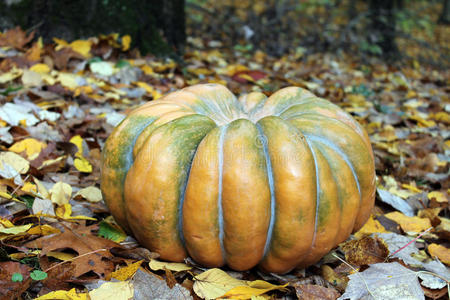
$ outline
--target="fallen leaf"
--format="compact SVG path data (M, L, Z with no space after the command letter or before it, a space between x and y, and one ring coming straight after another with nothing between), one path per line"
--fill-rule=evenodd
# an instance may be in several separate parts
M444 246L433 243L428 246L428 251L432 257L436 257L442 262L447 265L450 265L450 249L449 249Z
M74 276L78 277L90 271L92 271L102 277L113 271L113 263L109 260L112 256L108 249L115 247L119 247L119 245L111 241L96 236L91 233L91 228L79 225L79 226L72 230L66 228L64 232L60 234L45 236L29 242L25 244L26 247L33 248L42 248L41 255L47 255L47 253L61 249L72 249L79 255L69 263L74 264Z
M149 265L150 269L154 270L154 271L167 269L176 272L186 271L191 269L193 268L183 263L182 263L162 262L155 259L151 259L149 263Z
M384 215L386 217L394 221L399 224L403 231L409 233L419 233L431 227L432 227L429 219L427 218L420 218L415 216L413 217L409 217L399 212L392 212Z
M0 169L4 169L4 164L8 164L10 166L20 174L25 174L28 172L29 168L30 165L28 161L21 156L15 153L11 152L0 152Z
M129 300L133 299L134 294L133 285L130 281L121 281L119 282L107 282L103 283L100 287L89 292L90 300L108 300L112 299L123 300Z
M381 224L378 220L376 220L374 215L371 215L367 222L364 225L359 231L355 233L355 237L359 239L365 235L369 235L373 233L384 233L388 232Z
M318 285L306 284L295 284L294 287L296 291L297 298L301 300L333 300L337 299L340 295L335 289L323 287Z
M127 235L121 227L116 223L112 217L113 216L108 216L108 217L101 221L99 225L99 230L98 235L105 238L113 241L119 243L125 240L127 236Z
M72 288L72 289L68 291L64 290L53 291L37 298L34 300L56 300L54 299L63 300L89 300L88 295L87 293L78 293L75 288Z
M94 203L102 201L102 195L100 189L94 186L89 186L78 191L74 196L75 199L80 199L80 198L88 200L90 202Z
M125 267L123 267L111 273L111 278L115 278L115 279L123 281L128 280L136 273L143 261L144 260L140 260Z
M157 277L153 274L145 271L139 268L131 281L134 287L134 300L138 300L157 299L161 300L184 299L193 299L188 290L182 286L177 283L172 289L168 287L167 282Z
M5 228L1 228L0 226L0 234L15 235L24 233L34 225L32 224L28 224L24 225L16 226ZM1 240L1 235L0 238Z
M398 263L394 262L392 263L380 263L371 265L368 269L362 272L356 273L349 276L350 280L345 293L338 299L345 299L358 300L363 298L372 296L376 299L392 300L405 299L425 299L423 291L418 281L416 273L404 267Z
M261 280L249 281L240 280L232 277L225 272L217 268L213 268L194 277L195 282L193 288L195 293L199 296L206 299L226 298L239 299L249 299L255 296L261 295L269 291L277 289L282 289L286 287L286 285L277 286Z
M29 160L32 160L36 158L43 149L47 147L47 144L45 143L32 138L28 138L20 141L12 145L8 150L19 154L20 153L24 152Z
M378 188L377 187L377 192L381 200L382 201L390 205L394 208L398 210L407 216L414 216L414 210L406 201L399 197L392 194L388 191Z
M54 184L54 185L49 192L50 192L51 196L51 201L56 204L59 205L68 204L72 194L72 187L68 184L61 181L58 182Z
M31 270L32 270L29 266L22 264L18 262L6 261L8 262L0 262L0 294L2 299L19 299L22 294L27 290L31 283L31 280L29 276ZM23 279L20 281L13 281L12 278L14 274L20 274Z
M388 248L384 241L376 237L365 236L360 239L356 240L352 240L345 242L340 245L341 250L345 253L345 257L347 262L353 265L359 266L383 262L389 253Z
M32 109L28 107L21 106L17 104L11 103L9 102L0 107L0 118L9 124L13 126L17 126L24 122L28 126L32 126L38 123L39 119L35 117L35 115L31 113ZM1 82L1 76L0 79Z

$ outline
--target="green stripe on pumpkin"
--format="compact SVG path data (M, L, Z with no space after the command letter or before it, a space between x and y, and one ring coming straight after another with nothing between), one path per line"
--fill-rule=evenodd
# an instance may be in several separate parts
M157 118L139 115L131 115L120 123L114 130L106 142L102 152L101 183L101 188L104 200L110 209L117 222L129 232L129 226L125 215L124 192L124 183L126 175L133 162L132 152L136 140L139 134Z
M183 196L189 174L190 166L199 143L216 125L210 118L200 115L189 115L172 121L159 127L152 132L138 154L135 161L128 174L125 184L127 215L132 231L141 244L159 253L162 259L182 260L186 255L179 228Z

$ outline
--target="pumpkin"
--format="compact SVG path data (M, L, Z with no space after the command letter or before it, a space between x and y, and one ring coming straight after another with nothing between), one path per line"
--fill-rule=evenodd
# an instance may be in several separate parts
M375 185L374 161L369 138L361 126L348 114L335 105L301 88L290 87L279 90L269 97L257 92L244 95L238 99L225 87L217 84L205 84L188 87L141 106L131 112L114 130L106 141L102 155L101 189L106 203L115 219L145 247L160 254L160 258L169 261L181 261L189 256L205 267L218 267L226 265L235 270L246 270L256 266L267 272L285 273L296 267L304 267L314 264L334 247L345 240L365 223L369 216L374 203Z

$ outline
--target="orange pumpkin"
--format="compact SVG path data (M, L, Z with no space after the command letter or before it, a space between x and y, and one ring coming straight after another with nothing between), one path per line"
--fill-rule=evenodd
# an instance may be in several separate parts
M226 265L236 270L245 270L258 266L268 272L284 273L296 267L305 267L315 263L335 246L346 239L366 222L374 204L375 182L374 162L369 138L360 125L349 115L333 104L297 87L283 88L269 97L261 93L250 93L237 99L226 87L214 83L188 87L135 109L113 132L107 140L103 151L101 187L106 203L119 224L135 236L142 245L160 254L163 260L181 261L189 255L197 262L207 267L218 267Z

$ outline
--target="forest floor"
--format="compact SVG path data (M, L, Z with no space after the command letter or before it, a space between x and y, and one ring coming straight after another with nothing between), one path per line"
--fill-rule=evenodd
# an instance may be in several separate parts
M305 57L300 53L273 58L260 51L248 52L244 49L225 50L212 43L205 47L194 38L182 64L173 60L139 56L137 52L129 49L130 41L127 36L110 35L69 42L56 39L53 44L43 44L41 40L16 29L0 35L0 299L107 299L156 299L228 298L253 299L392 299L402 296L411 299L447 299L450 261L449 177L450 131L449 73L413 63L399 68L379 61L361 63L346 55L316 54ZM116 225L103 202L99 188L101 148L112 130L132 108L189 85L208 82L224 84L236 95L259 90L268 95L285 86L299 86L333 102L355 117L369 134L374 152L377 177L377 196L372 215L364 227L314 266L283 275L263 274L257 270L234 272L226 268L205 270L191 261L177 264L159 261L158 254L142 248Z

